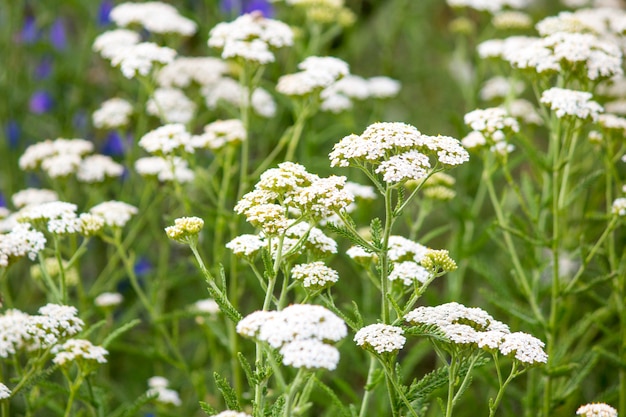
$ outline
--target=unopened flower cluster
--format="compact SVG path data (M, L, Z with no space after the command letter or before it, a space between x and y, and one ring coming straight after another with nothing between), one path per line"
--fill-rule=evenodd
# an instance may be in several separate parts
M394 184L412 180L420 180L427 176L431 167L430 157L434 158L435 162L445 167L459 165L469 160L469 156L458 140L445 136L429 136L421 134L415 127L404 123L394 122L379 122L369 126L361 136L353 134L345 137L334 146L330 154L331 166L352 166L373 168L374 172L382 175L383 181Z
M453 345L472 348L477 347L492 352L499 351L501 355L509 356L526 365L532 365L547 362L547 356L543 349L545 345L542 341L528 334L521 332L511 333L507 325L494 319L491 315L479 308L469 308L456 302L452 302L434 307L418 307L404 316L406 321L415 325L419 324L434 325L443 332Z
M175 219L175 225L164 228L168 238L169 238L178 242L188 244L196 240L204 225L204 221L197 217L184 217Z
M335 369L339 360L339 352L335 347L329 344L340 340L347 335L347 328L344 322L333 313L323 307L316 305L296 304L279 311L257 311L247 316L237 324L237 332L241 335L254 338L267 343L272 347L278 349L283 357L282 363L297 368L317 369L322 368L331 370Z
M380 354L387 352L396 352L403 348L406 341L406 339L403 335L404 332L402 328L395 326L378 323L362 327L355 335L354 340L358 346L361 346L365 348L370 348Z

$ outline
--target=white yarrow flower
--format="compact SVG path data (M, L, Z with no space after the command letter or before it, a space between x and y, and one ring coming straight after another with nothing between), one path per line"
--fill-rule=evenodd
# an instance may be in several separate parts
M366 326L360 329L355 335L354 340L358 346L370 347L380 354L387 352L396 352L403 348L406 341L406 339L403 335L404 331L401 327L393 326L379 323Z

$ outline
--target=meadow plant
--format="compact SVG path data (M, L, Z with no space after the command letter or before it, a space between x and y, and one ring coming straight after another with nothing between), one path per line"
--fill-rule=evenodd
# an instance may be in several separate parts
M0 85L20 96L15 108L0 106L5 141L0 142L0 416L215 416L219 417L312 416L445 416L496 415L613 417L626 412L626 259L624 255L626 88L622 70L626 12L619 2L565 1L560 6L522 0L375 1L313 0L192 2L113 2L107 0L59 8L21 2L0 12L9 65L38 62L33 78L2 74ZM427 79L415 57L440 64ZM69 79L76 85L59 93Z

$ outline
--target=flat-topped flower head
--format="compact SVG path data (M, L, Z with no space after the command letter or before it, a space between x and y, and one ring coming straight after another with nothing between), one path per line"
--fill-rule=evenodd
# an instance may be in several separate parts
M99 216L103 219L106 226L111 227L124 227L131 217L138 212L137 208L124 202L112 200L98 204L90 209L90 213Z
M108 351L104 348L100 346L94 346L90 341L82 339L71 339L60 345L55 346L52 351L55 356L52 362L62 367L70 365L75 362L78 363L80 367L89 369L95 365L107 363L106 355L108 355Z
M198 236L204 225L204 221L197 217L184 217L175 219L175 225L164 228L168 238L169 238L180 243L187 244L191 244L197 242Z
M276 89L280 93L290 96L303 96L315 93L321 94L323 89L335 86L337 81L349 75L349 68L348 64L339 58L331 57L310 56L300 63L297 67L302 70L296 73L284 75L279 78Z
M540 101L554 111L557 117L561 118L569 116L581 119L586 119L597 120L599 113L603 112L603 108L596 102L591 100L592 94L587 92L565 89L556 87L552 87L542 93Z
M430 162L427 156L416 150L412 150L396 155L395 155L384 161L376 168L375 172L383 175L383 181L390 183L399 183L411 180L419 180L425 178L428 174L428 169L430 169Z
M398 235L391 235L389 238L388 256L393 262L412 261L419 263L428 250L428 248L416 242Z
M108 17L119 26L126 27L134 24L140 25L149 32L162 34L169 33L173 33L185 36L191 36L197 31L197 24L191 20L180 15L175 7L165 3L156 1L150 1L143 3L134 3L128 2L119 4L112 9Z
M76 233L80 232L80 221L76 212L77 206L71 203L58 201L54 201L35 205L29 205L20 210L17 215L18 221L29 223L39 228L45 228L51 233L59 235Z
M586 404L579 407L576 414L585 417L617 417L618 413L616 409L605 403L589 403L591 404Z
M519 131L519 124L514 118L509 116L506 110L502 108L494 107L495 108L477 109L468 113L464 117L465 124L475 131L479 131L485 136L490 138L494 141L498 141L504 139L505 134Z
M186 124L193 119L196 109L196 104L185 95L181 89L168 87L166 88L157 88L150 99L146 102L146 111L150 114L160 118L163 123L177 123Z
M317 261L311 263L295 265L291 270L291 274L294 279L302 282L303 287L313 290L320 290L331 286L338 281L339 275L337 271L327 266L322 261Z
M521 9L529 6L533 2L530 0L446 0L449 6L457 8L462 8L466 7L481 11L492 13L492 14L500 11L506 7L517 9Z
M134 31L126 29L116 29L107 31L101 34L95 39L92 47L94 51L98 52L103 58L110 59L118 54L118 49L138 44L141 40L140 34Z
M418 307L404 316L405 320L413 324L425 324L436 325L442 328L449 325L456 324L462 324L467 325L478 331L484 331L493 330L491 325L497 325L500 329L501 323L496 321L493 317L483 310L479 308L469 308L461 304L454 302L432 307Z
M218 58L212 57L185 57L179 56L159 70L156 76L157 83L162 87L172 87L183 88L188 87L193 83L202 86L210 85L215 83L224 75L228 73L229 68L226 62Z
M626 198L620 197L622 198L618 198L613 201L611 210L613 215L622 216L620 217L626 216Z
M21 349L26 347L31 337L27 331L27 326L31 319L31 316L17 309L7 309L0 317L0 358L6 358L17 353Z
M22 208L31 205L36 205L56 201L58 201L58 195L55 191L47 189L31 188L26 189L22 190L15 193L11 196L11 200L13 204L16 208Z
M173 61L176 55L176 50L167 47L163 47L151 42L143 42L133 45L116 48L111 51L111 65L115 67L119 67L125 77L130 79L138 75L144 76L148 76L156 64L167 64Z
M260 250L266 246L266 242L264 242L258 235L246 234L238 236L233 239L225 245L229 249L236 255L247 258L251 258L255 256L258 252Z
M421 265L413 261L404 261L397 263L393 263L393 269L387 278L391 281L400 281L406 286L413 286L416 282L424 284L430 277L430 274L428 270Z
M169 388L169 381L164 377L159 376L156 376L149 378L148 383L149 388L147 394L151 396L155 396L155 401L162 404L167 405L178 406L182 405L182 401L177 391L173 390Z
M245 106L251 107L254 112L260 116L266 118L274 117L276 113L276 104L271 94L262 88L258 87L253 90L250 102L248 102L248 95L247 87L242 87L238 82L231 78L223 77L216 82L202 87L201 92L205 99L205 103L209 109L215 109L221 101L225 102L237 107Z
M55 304L48 304L39 309L39 315L32 316L26 327L26 331L30 336L28 349L32 350L43 349L53 346L61 341L71 337L77 334L83 329L84 323L77 315L78 311L75 307Z
M51 175L56 166L60 172L65 172L69 169L61 170L62 167L57 167L56 161L62 162L62 157L67 162L72 162L72 167L65 175L69 175L79 164L83 156L94 151L94 144L84 139L69 139L59 138L55 140L48 139L29 146L19 159L19 167L24 170L33 170L41 167L48 172L49 175L55 177L64 175Z
M286 24L277 20L266 18L260 13L243 14L233 21L219 23L210 31L208 45L222 50L222 59L237 58L263 65L274 61L275 58L271 49L293 45L293 32Z
M17 223L9 233L0 234L0 267L7 267L12 263L21 258L28 256L31 260L35 260L37 254L45 248L46 239L42 232L33 229L29 223Z
M195 174L189 167L188 162L184 159L178 156L165 158L159 156L139 158L135 163L135 169L140 176L147 177L154 177L163 182L176 182L181 184L191 182L195 178Z
M395 326L379 323L366 326L362 328L355 334L354 339L357 345L367 349L371 349L380 354L387 353L393 353L402 349L407 339L403 335L404 332L402 328Z
M285 365L291 366L295 368L304 368L312 370L319 369L335 370L340 358L338 349L333 346L314 339L307 340L296 340L287 343L280 348L280 352L283 357L281 362Z
M92 120L95 127L102 129L115 129L127 126L131 115L133 111L133 107L128 101L121 98L112 98L102 103L99 109L92 114Z
M219 413L214 416L215 417L253 417L248 414L243 412L234 411L230 410L226 410Z
M391 98L397 96L401 89L401 83L398 81L389 77L383 76L376 76L367 79L367 85L369 93L369 97L376 99L384 99Z
M97 154L87 156L82 159L76 173L76 177L79 182L92 184L102 182L110 178L117 178L122 176L124 172L124 167L120 164L114 161L110 156Z
M104 308L110 308L119 305L123 302L123 298L122 294L115 292L104 292L99 295L94 299L94 303L97 307Z
M229 145L233 145L238 144L247 140L247 133L241 120L237 119L228 119L226 120L218 120L209 124L204 127L204 133L192 137L191 142L193 147L197 149L203 148L215 151L222 149Z
M541 363L546 363L548 358L547 354L543 350L545 343L531 335L521 332L506 334L503 338L499 348L501 354L513 357L518 361L526 365L533 365Z
M186 129L184 125L180 123L174 123L162 126L147 133L139 140L139 145L149 153L160 156L169 155L176 153L193 153L194 149L191 143L191 135Z

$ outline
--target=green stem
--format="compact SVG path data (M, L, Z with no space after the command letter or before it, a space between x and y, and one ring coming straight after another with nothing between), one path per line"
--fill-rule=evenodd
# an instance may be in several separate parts
M53 234L54 249L55 253L55 257L57 261L59 269L60 284L61 300L62 304L67 304L68 296L65 268L64 268L58 236L55 234Z
M387 296L389 292L389 279L388 281L389 266L388 245L392 227L393 225L392 194L392 190L387 188L384 195L385 201L385 222L383 231L382 248L384 248L380 252L380 266L381 300L382 309L381 316L382 321L384 324L388 324L390 319L389 304Z
M284 417L290 417L295 414L293 409L293 402L299 388L304 378L306 372L304 368L299 368L295 378L289 387L289 391L288 392L284 409Z
M370 355L370 365L368 371L365 387L365 392L361 404L360 408L359 417L366 417L369 411L368 407L370 398L372 394L373 390L374 377L375 375L378 362L376 358Z

